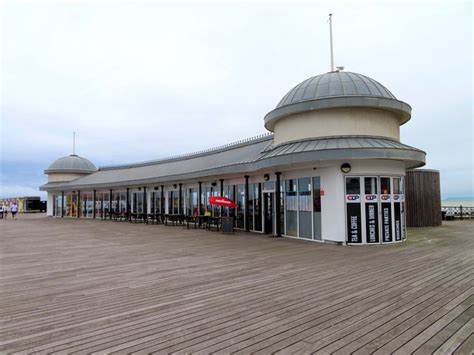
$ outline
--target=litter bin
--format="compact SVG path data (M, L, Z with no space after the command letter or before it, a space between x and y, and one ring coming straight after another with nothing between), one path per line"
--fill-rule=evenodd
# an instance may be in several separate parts
M222 217L222 233L227 234L233 234L234 232L234 224L233 217Z

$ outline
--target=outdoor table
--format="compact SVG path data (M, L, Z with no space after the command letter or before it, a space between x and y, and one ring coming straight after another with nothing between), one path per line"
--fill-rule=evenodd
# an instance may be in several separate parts
M199 227L208 229L207 228L208 221L210 217L205 215L199 215L198 217L197 215Z
M146 215L143 213L131 213L131 217L130 222L133 223L146 222Z
M190 223L194 223L194 228L197 229L199 224L199 220L198 216L185 216L186 226L188 230L189 228Z

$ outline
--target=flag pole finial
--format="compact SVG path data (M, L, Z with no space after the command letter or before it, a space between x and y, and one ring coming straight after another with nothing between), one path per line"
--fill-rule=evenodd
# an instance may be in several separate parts
M73 155L75 155L75 130L73 133Z

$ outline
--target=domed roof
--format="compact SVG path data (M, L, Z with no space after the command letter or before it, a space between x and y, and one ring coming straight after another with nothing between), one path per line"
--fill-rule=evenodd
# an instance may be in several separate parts
M278 104L277 108L298 102L329 97L346 96L360 96L381 97L391 99L397 98L384 86L375 80L366 76L356 73L339 71L337 72L331 72L315 76L305 80L289 91Z
M270 130L273 130L274 123L281 118L292 114L309 111L333 108L364 107L381 109L391 111L399 114L401 125L410 119L411 113L411 107L407 104L399 100L384 86L375 80L364 75L352 72L336 71L315 76L305 80L293 88L283 97L274 110L268 113L265 117L265 127Z
M46 174L51 173L59 173L63 172L68 173L81 173L88 174L97 171L97 169L94 164L87 159L74 154L72 155L66 156L58 159L51 164L45 172Z

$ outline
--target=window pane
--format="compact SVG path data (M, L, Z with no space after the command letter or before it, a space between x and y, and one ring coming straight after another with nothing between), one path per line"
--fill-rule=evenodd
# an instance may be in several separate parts
M377 178L375 177L366 177L364 180L365 190L365 194L370 195L377 194Z
M254 230L258 231L262 231L262 204L261 187L262 183L256 183L255 186L254 207L254 217L255 215L254 222Z
M381 193L384 194L389 194L391 193L390 184L390 178L386 177L381 177L380 179L381 189Z
M297 189L296 180L285 180L286 201L285 206L286 204L286 235L293 236L297 236L297 210L298 206L297 195Z
M321 200L320 181L320 177L313 177L313 213L314 235L314 239L319 240L322 238L321 233Z
M302 178L298 180L298 189L299 221L299 237L311 239L312 237L312 218L311 214L312 210L311 189L311 178Z
M393 194L401 194L400 183L400 178L393 178Z
M346 194L360 194L360 178L358 177L346 177Z
M241 228L241 229L245 228L244 212L245 200L245 185L241 184L243 185L236 185L236 201L237 205L236 212L236 224L237 228Z

